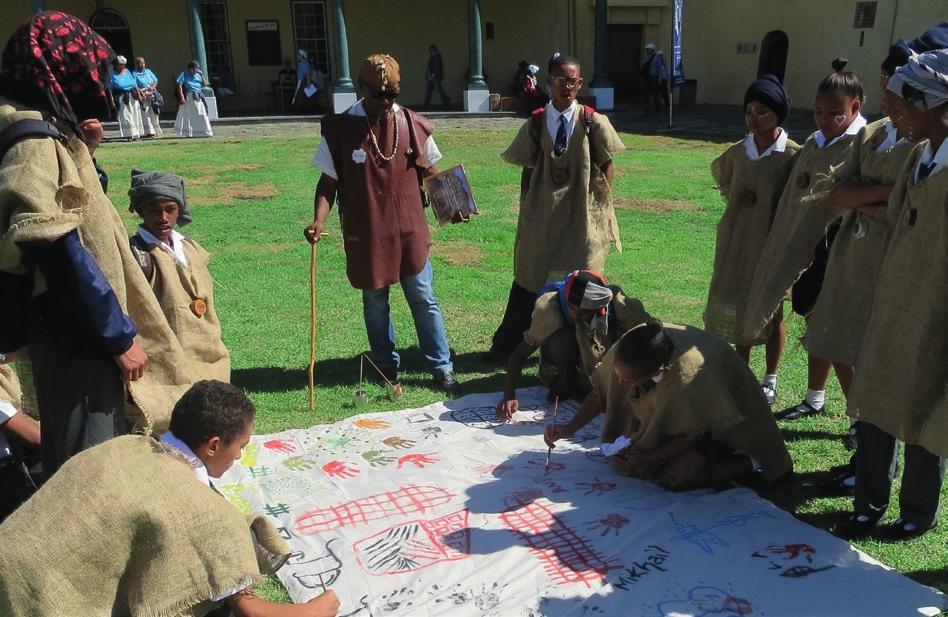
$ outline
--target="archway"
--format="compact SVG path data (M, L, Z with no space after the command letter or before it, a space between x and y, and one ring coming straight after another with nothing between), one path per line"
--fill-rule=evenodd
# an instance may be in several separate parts
M130 32L127 19L120 13L113 9L101 9L93 14L89 19L89 24L92 29L103 36L117 54L125 56L131 65L134 57Z
M765 74L773 74L782 82L784 81L788 52L789 43L788 38L785 32L778 30L774 30L766 34L763 38L761 44L759 61L757 73L758 77Z

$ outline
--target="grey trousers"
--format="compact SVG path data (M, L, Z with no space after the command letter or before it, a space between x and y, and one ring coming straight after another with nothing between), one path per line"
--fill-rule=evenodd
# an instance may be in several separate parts
M41 443L43 466L46 477L50 477L70 457L90 447L119 435L127 434L129 430L124 411L125 388L117 365L111 357L106 355L77 355L61 347L40 322L31 327L28 346L32 367L40 417Z
M878 520L885 512L889 503L898 445L896 438L870 423L861 419L857 425L857 455L855 459L856 482L854 504L854 512ZM946 468L945 460L917 445L905 444L902 482L899 496L900 514L905 522L925 527L938 516L939 498Z

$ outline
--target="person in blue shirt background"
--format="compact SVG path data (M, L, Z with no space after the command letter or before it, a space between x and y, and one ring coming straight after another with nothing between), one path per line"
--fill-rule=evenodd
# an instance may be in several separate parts
M179 106L175 122L175 132L179 135L187 137L209 137L213 135L208 115L206 103L201 89L208 86L208 82L203 73L200 66L195 60L187 65L187 70L179 74L176 80Z
M143 133L142 120L139 106L141 95L135 78L131 72L126 68L127 60L124 56L118 55L113 63L113 71L110 78L109 87L109 94L115 107L121 137L131 141L139 138Z
M144 57L136 57L135 62L136 70L132 72L141 96L141 116L144 138L152 138L162 133L159 123L160 110L163 103L160 93L157 88L158 84L158 78L151 70L147 68Z

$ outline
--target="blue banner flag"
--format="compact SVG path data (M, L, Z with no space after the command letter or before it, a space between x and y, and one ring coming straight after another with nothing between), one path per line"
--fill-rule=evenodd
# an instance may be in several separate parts
M682 18L683 0L673 0L674 9L673 14L672 55L672 81L673 87L681 87L685 82L682 65Z

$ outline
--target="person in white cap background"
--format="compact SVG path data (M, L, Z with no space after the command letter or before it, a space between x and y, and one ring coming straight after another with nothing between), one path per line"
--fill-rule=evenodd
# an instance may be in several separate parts
M658 110L668 105L667 89L668 69L662 52L656 48L655 43L648 43L645 47L646 59L640 70L640 76L643 80L643 112L647 114L654 110ZM658 106L661 100L662 107Z
M549 398L583 398L590 390L590 379L605 354L619 337L630 329L647 321L650 317L639 300L627 297L618 286L609 285L601 275L589 270L579 270L571 273L562 280L550 284L541 289L533 311L530 328L524 334L523 340L508 361L503 399L497 406L498 419L509 420L519 407L516 392L526 360L540 347L542 356L541 365L549 364L555 367L556 374L550 382Z
M113 62L113 71L110 78L109 87L109 93L116 111L120 136L130 141L140 138L143 133L142 119L139 109L142 94L138 87L135 77L126 67L127 59L119 54Z

